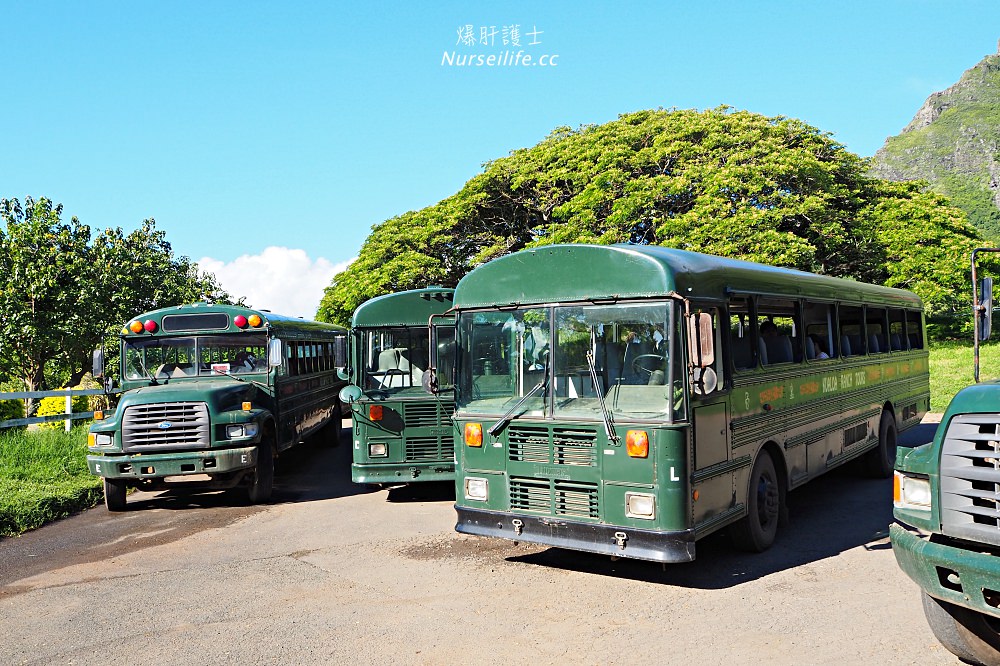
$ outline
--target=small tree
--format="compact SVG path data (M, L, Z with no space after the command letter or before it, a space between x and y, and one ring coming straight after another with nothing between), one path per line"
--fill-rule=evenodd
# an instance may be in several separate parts
M175 257L164 235L150 218L137 230L126 235L120 228L108 229L92 240L90 227L73 217L69 223L62 222L62 204L54 205L49 199L25 197L23 207L17 199L0 199L0 215L6 223L6 231L0 231L0 354L0 372L21 380L28 391L46 390L55 376L62 385L75 385L89 368L92 351L107 334L119 331L124 321L138 312L208 297L220 302L230 299L210 274L201 273L187 257ZM35 415L36 400L27 401L28 416Z

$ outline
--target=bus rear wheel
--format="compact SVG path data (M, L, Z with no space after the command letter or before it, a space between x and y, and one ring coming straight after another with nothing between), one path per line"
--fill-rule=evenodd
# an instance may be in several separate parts
M863 462L865 473L869 476L875 478L888 478L892 476L894 467L897 445L897 431L894 416L886 409L882 414L879 427L878 440L878 445L863 456Z
M104 478L103 482L106 508L110 511L117 512L126 510L127 499L126 501L127 487L125 481L120 479L112 479Z
M922 592L922 600L925 616L935 636L948 650L961 659L970 663L987 665L1000 663L1000 632L998 632L998 621L966 608L942 601Z
M771 454L763 449L759 454L751 470L749 487L747 495L747 515L735 524L729 531L732 542L739 549L751 552L761 552L768 549L774 542L781 514L782 495L779 480Z
M264 503L270 499L273 487L274 465L274 459L269 440L265 439L258 447L257 454L257 461L253 476L247 489L248 499L251 504Z

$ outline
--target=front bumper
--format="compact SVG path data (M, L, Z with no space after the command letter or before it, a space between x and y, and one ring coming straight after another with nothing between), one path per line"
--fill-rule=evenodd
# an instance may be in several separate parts
M111 479L152 479L173 476L216 474L252 469L256 466L257 446L239 448L201 451L133 455L87 455L88 468L92 474Z
M690 530L667 532L572 521L561 519L472 509L456 506L458 517L456 531L467 534L502 538L606 555L666 563L690 562L695 559L694 532Z
M931 596L1000 619L1000 608L987 602L984 593L989 594L995 603L1000 596L1000 556L975 551L945 544L933 543L927 538L911 532L897 522L890 525L890 538L894 554L901 569Z
M353 463L351 470L353 483L406 483L430 481L455 481L455 466L453 462L447 461L417 463Z

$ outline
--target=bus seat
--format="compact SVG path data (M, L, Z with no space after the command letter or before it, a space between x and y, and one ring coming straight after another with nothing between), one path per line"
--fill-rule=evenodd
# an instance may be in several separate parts
M787 363L793 361L793 353L791 340L785 335L781 335L771 338L765 338L766 343L767 355L770 363L774 364L779 363Z
M768 365L769 363L768 355L767 351L767 347L763 339L758 339L758 349L760 361L762 365Z
M806 336L805 338L806 350L806 356L807 360L814 360L816 357L815 346L813 341L810 337Z
M890 337L890 342L891 350L898 351L903 349L902 342L901 338L899 334L893 333Z
M732 346L733 362L736 369L747 369L753 367L753 363L752 350L750 344L750 339L747 337L734 337L732 340Z
M409 363L403 355L404 349L396 348L390 348L379 353L378 362L378 372L385 372L391 370L399 370L408 371L410 367Z
M841 335L841 355L844 357L848 357L852 355L852 351L850 339L848 335Z
M869 349L869 353L880 353L881 349L878 335L873 334L868 337Z
M914 334L909 334L908 338L910 343L909 348L912 349L917 349L921 348L919 342L919 338L918 334L912 333Z
M849 335L851 346L852 352L854 355L865 354L865 349L864 340L860 334L854 335Z

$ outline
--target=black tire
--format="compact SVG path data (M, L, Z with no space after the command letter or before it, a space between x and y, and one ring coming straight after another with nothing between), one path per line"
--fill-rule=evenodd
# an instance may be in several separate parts
M115 512L126 511L127 500L126 498L127 488L125 481L120 479L113 479L103 478L105 502L108 511Z
M265 440L258 446L256 467L247 490L248 499L251 504L258 504L267 502L271 496L273 487L274 467L274 460L272 448L269 441Z
M865 475L875 478L890 478L893 474L897 445L897 430L895 420L892 414L887 410L882 412L879 428L878 445L862 457Z
M926 618L935 636L948 650L961 659L970 663L991 666L1000 665L1000 622L969 609L942 601L922 592L922 604Z
M738 549L753 552L762 552L770 547L774 542L782 513L783 493L771 454L765 450L761 450L751 470L747 498L747 515L735 524L729 531L732 542Z

